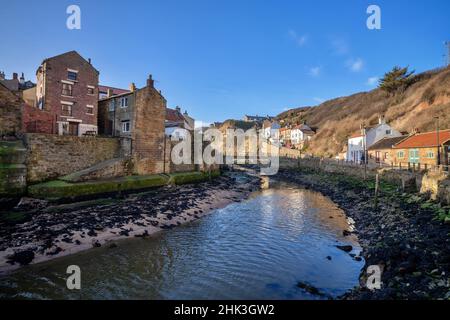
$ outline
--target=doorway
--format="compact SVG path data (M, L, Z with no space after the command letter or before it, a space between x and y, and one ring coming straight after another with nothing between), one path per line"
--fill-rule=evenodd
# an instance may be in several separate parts
M410 149L409 152L409 162L411 163L415 163L415 164L419 163L419 150L417 149Z
M78 136L78 134L79 124L75 122L69 122L69 135Z

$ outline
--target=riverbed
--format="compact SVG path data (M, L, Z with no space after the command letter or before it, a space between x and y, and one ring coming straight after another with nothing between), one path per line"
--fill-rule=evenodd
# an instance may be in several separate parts
M285 184L277 184L267 189L252 193L248 199L215 210L205 217L169 230L164 230L145 238L135 238L117 241L111 244L42 263L28 266L0 278L0 298L51 299L327 299L338 297L358 285L359 275L365 261L357 259L361 249L354 235L344 236L343 231L350 228L345 213L330 200L319 193ZM81 270L81 290L69 290L66 286L66 270L69 265L78 265ZM336 245L351 245L354 250L349 253L338 249ZM299 282L315 288L319 294L298 286Z

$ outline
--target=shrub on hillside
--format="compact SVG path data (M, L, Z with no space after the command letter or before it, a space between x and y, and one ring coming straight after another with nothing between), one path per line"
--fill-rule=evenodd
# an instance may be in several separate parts
M415 71L408 71L408 67L400 68L402 67L396 66L390 71L384 74L384 76L379 82L379 88L391 95L395 94L399 92L404 92L414 81L413 75Z

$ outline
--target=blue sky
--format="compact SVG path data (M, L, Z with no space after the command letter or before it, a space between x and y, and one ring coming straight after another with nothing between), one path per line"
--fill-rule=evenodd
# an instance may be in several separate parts
M409 65L418 72L443 65L444 41L450 39L450 0L410 1L406 0L384 1L373 0L309 1L235 0L143 1L64 1L13 1L1 0L0 19L3 27L0 55L0 69L9 75L13 72L25 72L27 78L35 79L35 71L42 59L70 50L76 50L86 58L90 57L99 71L102 84L128 88L129 82L135 82L138 87L143 86L147 75L151 73L168 101L170 108L179 105L197 119L209 122L241 117L245 114L275 115L289 108L316 104L324 100L374 88L376 79L395 65ZM81 30L67 30L66 25L66 9L71 3L81 7ZM368 30L366 9L371 4L379 5L382 13L382 30Z

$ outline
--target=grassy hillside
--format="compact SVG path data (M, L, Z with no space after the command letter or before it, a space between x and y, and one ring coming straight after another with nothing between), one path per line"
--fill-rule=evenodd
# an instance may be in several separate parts
M358 93L347 97L342 97L327 101L315 107L304 109L298 108L287 111L277 116L278 120L287 123L298 123L306 121L308 125L318 128L317 134L310 146L309 151L315 154L332 157L342 151L350 134L359 129L360 125L363 121L368 125L377 123L378 115L383 113L387 121L395 128L401 131L411 132L415 127L422 131L430 131L435 129L436 123L434 116L440 116L440 128L450 128L450 67L426 72L415 76L414 81L405 91L394 96L390 96L380 89L376 89L369 92Z

